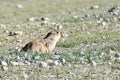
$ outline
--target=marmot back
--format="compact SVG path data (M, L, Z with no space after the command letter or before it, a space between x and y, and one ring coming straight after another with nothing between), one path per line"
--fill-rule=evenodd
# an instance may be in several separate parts
M52 31L48 33L43 39L37 40L32 41L26 44L21 50L22 51L26 51L39 52L50 52L55 48L56 44L59 40L61 37L61 32L57 31Z

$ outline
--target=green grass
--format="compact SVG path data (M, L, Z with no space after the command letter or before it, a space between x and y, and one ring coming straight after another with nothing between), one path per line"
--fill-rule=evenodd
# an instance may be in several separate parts
M114 72L120 69L119 64L119 60L115 59L110 59L118 52L120 52L120 26L119 28L120 21L109 21L103 20L108 25L104 27L100 24L96 23L99 18L108 19L110 19L114 17L119 17L120 15L112 15L108 14L102 15L102 13L104 13L114 6L120 4L119 0L84 0L29 0L1 0L0 3L0 24L2 24L6 25L6 29L2 28L0 30L0 61L6 61L9 65L9 70L7 71L0 69L0 80L10 80L8 79L17 80L31 80L29 79L36 80L47 80L48 78L54 80L80 80L78 79L85 80L105 80L107 79L118 80L120 79L119 74ZM57 47L53 52L49 54L45 53L37 53L33 54L32 52L17 52L16 47L20 48L26 44L28 42L35 39L42 38L46 35L48 31L54 30L54 26L44 25L31 25L37 23L41 23L41 19L42 17L46 17L50 18L50 21L58 24L62 24L64 26L63 27L62 31L66 32L69 36L63 40L62 39L58 42ZM20 60L23 62L26 60L35 62L38 61L47 61L53 54L57 54L60 55L60 58L64 58L71 66L71 67L67 65L47 68L38 67L40 66L38 64L29 66L28 65L22 66L12 66L10 62L11 61L17 61L17 56L19 56L23 59ZM21 35L12 36L8 36L11 31L13 32L18 31L20 31L24 33ZM34 17L38 19L33 22L28 21L26 20L30 17ZM89 8L94 5L99 5L99 9L91 9ZM17 3L23 5L23 8L21 9L16 8ZM92 61L95 61L97 64L96 68L91 65ZM80 17L78 19L74 19L71 17L75 15ZM84 17L86 14L91 16L93 17ZM28 78L25 79L24 74L27 74ZM113 50L115 53L110 53L110 50ZM94 17L93 14L97 15L99 17ZM39 59L35 59L36 56L39 56ZM20 25L20 27L16 27L16 25ZM16 41L21 40L21 43ZM86 18L83 21L82 18ZM109 64L111 61L112 65ZM25 57L26 53L28 55ZM105 53L104 55L101 53Z

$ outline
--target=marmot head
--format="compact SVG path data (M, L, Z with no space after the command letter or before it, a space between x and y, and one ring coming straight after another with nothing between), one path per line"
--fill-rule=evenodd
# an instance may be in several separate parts
M50 38L54 40L58 40L57 41L61 38L61 32L59 31L52 31L48 33L44 39Z

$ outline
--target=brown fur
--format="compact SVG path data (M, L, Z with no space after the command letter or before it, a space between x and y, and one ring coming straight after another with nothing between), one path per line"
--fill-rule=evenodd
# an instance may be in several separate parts
M20 50L22 51L26 51L39 52L50 52L55 48L56 44L59 40L61 37L61 32L56 31L52 31L50 32L45 36L46 37L40 40L35 40L28 43Z

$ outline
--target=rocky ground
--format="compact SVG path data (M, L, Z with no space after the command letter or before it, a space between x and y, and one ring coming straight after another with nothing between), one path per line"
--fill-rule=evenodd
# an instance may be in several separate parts
M103 2L99 2L92 0L88 1L89 5L80 0L72 1L67 0L63 1L56 0L54 5L51 0L51 3L47 3L48 0L39 3L38 4L39 0L31 1L27 0L22 2L13 0L12 2L5 0L7 1L1 1L0 6L4 8L2 8L0 14L0 30L1 28L0 35L0 69L0 79L3 80L74 80L120 80L120 23L120 9L119 0L110 0L111 4L110 2L107 6L105 3L109 2L106 0ZM21 47L25 45L28 42L35 39L43 38L47 32L53 30L55 30L58 29L64 32L64 37L58 43L56 47L53 52L49 53L37 53L33 54L32 52L20 52ZM28 3L34 3L29 5ZM82 5L77 4L81 3Z

